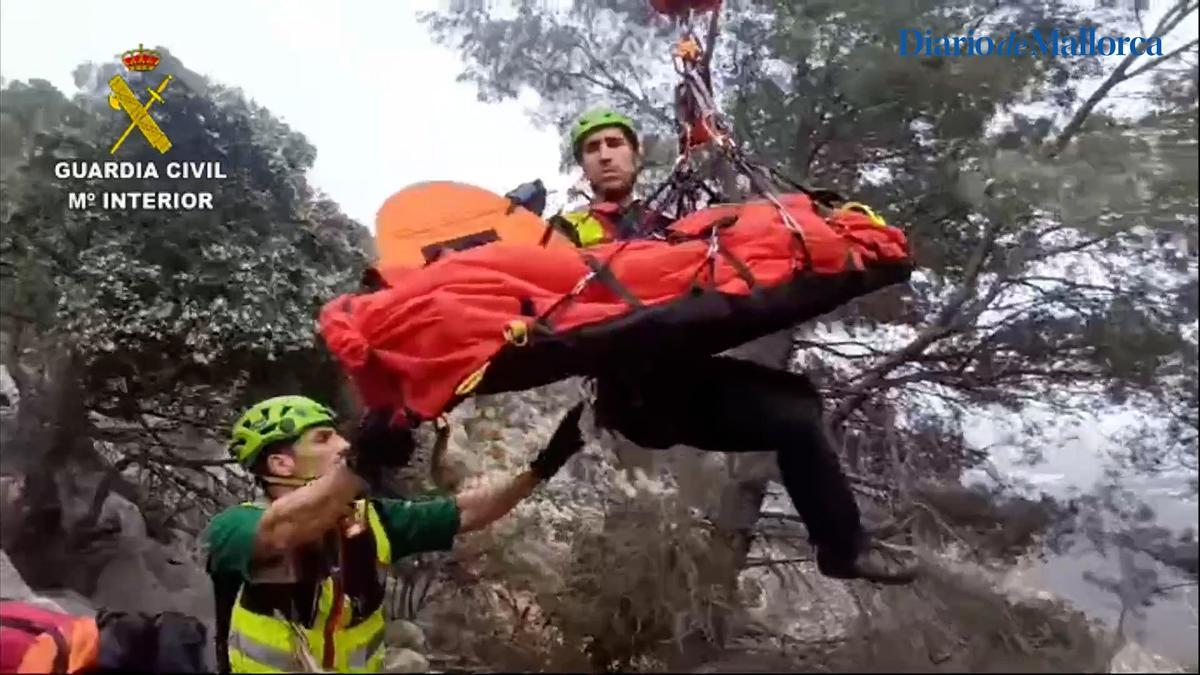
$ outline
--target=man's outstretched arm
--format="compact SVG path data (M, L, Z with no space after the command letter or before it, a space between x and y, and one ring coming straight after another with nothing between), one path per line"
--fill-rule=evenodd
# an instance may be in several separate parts
M515 477L504 480L496 484L487 484L465 490L455 495L454 499L459 509L460 515L459 533L469 532L481 529L501 518L532 493L541 480L532 470L528 470Z
M580 402L564 416L548 444L533 461L529 469L510 479L465 490L453 496L460 511L460 533L481 529L507 514L522 500L529 496L538 485L552 477L570 458L584 446L578 424L584 404Z

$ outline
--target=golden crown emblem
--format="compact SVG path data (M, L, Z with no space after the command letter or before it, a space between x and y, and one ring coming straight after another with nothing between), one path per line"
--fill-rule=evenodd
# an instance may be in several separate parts
M127 51L122 54L121 59L125 66L131 71L150 71L155 69L160 62L161 58L156 51L145 49L141 43L137 49Z

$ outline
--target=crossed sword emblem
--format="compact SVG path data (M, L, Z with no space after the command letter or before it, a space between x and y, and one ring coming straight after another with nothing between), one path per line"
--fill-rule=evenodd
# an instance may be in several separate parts
M169 139L149 114L149 108L156 103L166 103L160 96L172 79L173 75L167 75L157 88L147 90L151 98L143 105L129 86L119 74L108 81L111 92L108 98L110 106L117 110L123 109L129 116L131 121L123 133L110 150L110 155L115 153L136 126L151 145L161 153L165 153L173 146Z

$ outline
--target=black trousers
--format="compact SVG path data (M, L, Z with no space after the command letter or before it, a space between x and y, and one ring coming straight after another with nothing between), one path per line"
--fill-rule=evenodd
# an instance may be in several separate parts
M775 451L784 486L808 530L811 542L826 555L844 559L857 553L862 533L860 512L823 423L821 395L807 376L781 371L730 357L715 356L638 366L598 378L596 407L597 421L645 448L664 449L677 444L718 452Z

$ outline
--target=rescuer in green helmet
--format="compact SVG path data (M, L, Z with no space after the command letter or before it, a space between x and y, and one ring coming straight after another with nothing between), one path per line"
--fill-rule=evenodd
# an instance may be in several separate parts
M569 135L572 154L582 169L592 191L592 203L586 208L553 216L548 222L580 246L589 246L611 240L629 238L638 235L637 227L646 214L643 204L634 200L634 191L642 166L641 144L637 129L631 118L617 111L601 108L585 112L572 124Z
M884 583L906 583L916 578L916 560L879 546L865 533L857 504L825 428L821 393L806 375L776 370L730 356L663 358L652 364L631 364L597 378L596 420L645 448L666 449L680 444L717 452L775 451L783 484L808 531L820 572L832 578L869 580ZM614 110L598 109L585 112L569 128L571 150L593 192L590 205L580 210L555 215L547 220L581 247L646 236L669 222L633 198L642 163L641 144L635 124L628 116ZM544 194L521 200L529 183L508 194L521 205L544 203Z
M223 672L310 672L315 668L337 672L380 672L384 651L384 573L395 559L420 552L450 549L457 535L484 527L506 514L583 446L577 425L582 404L571 411L550 442L525 471L515 477L446 497L414 501L369 497L367 476L375 475L381 465L404 465L415 447L410 430L392 425L391 410L373 411L364 416L351 442L337 432L333 410L304 396L281 396L260 402L247 410L233 426L229 448L231 455L255 477L266 493L259 500L227 508L213 519L204 536L209 549L208 568L217 597L217 660Z

